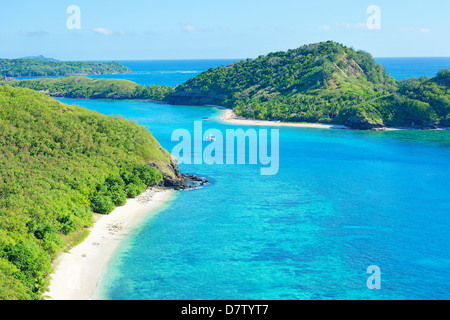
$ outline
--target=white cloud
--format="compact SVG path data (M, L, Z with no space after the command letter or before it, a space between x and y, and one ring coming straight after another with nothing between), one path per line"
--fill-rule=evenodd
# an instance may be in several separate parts
M28 31L22 30L17 33L24 36L33 37L42 37L48 35L48 32L39 30L37 31Z
M91 30L100 35L113 35L114 33L114 31L106 28L98 27L99 28L94 28Z
M201 32L204 30L202 29L201 29L193 25L189 24L184 24L186 25L182 25L182 27L183 31L190 32Z
M125 31L123 30L114 30L106 28L100 27L96 27L98 28L93 28L92 31L99 35L111 36L115 35L122 36L127 36L134 35L134 33Z
M331 30L332 29L331 26L324 24L326 25L322 25L318 27L319 29L324 30Z

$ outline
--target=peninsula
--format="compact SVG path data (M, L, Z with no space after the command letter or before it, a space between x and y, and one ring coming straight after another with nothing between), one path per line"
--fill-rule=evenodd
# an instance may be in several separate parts
M68 61L58 61L51 59L31 57L26 58L18 59L0 59L0 77L29 77L52 76L86 75L97 75L112 74L129 73L132 71L127 67L115 62L90 62Z
M404 127L426 129L432 129L450 126L450 71L444 68L433 78L421 77L397 81L388 74L383 66L376 63L370 54L361 50L357 51L335 42L329 41L302 46L296 49L262 55L255 59L248 59L225 66L210 69L176 87L153 85L145 87L130 81L114 79L91 79L83 77L74 77L55 79L40 79L3 82L13 86L27 87L55 96L77 98L126 99L144 99L182 105L219 105L233 110L238 117L254 120L268 120L291 123L317 123L329 126L335 125L364 130L379 130L388 127Z

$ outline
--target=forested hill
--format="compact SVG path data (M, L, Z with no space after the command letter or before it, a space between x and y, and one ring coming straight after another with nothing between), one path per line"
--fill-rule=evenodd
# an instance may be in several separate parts
M266 57L262 55L255 59L249 59L209 70L191 79L179 86L169 101L176 102L208 103L223 102L230 107L238 100L257 99L264 102L280 96L289 96L299 94L317 94L325 90L340 89L363 95L372 94L376 89L380 91L390 89L395 84L395 80L387 74L382 66L376 63L369 54L362 51L357 52L342 45L330 41L330 42L307 45L293 50L270 53Z
M24 87L43 92L56 97L95 99L142 99L158 101L164 100L167 95L172 92L174 88L170 87L156 85L152 85L145 87L129 80L119 79L94 79L87 77L78 76L74 77L50 78L44 78L25 80L11 80L4 82L8 85L16 87Z
M115 62L78 62L54 61L31 59L0 59L0 76L4 77L51 76L85 75L96 75L107 74L128 73L132 71L127 67Z
M84 77L70 77L55 79L40 79L2 82L13 86L26 87L52 95L79 98L116 99L146 99L184 105L220 105L233 108L238 116L252 119L343 124L354 129L378 129L386 126L428 128L434 128L438 126L450 126L450 70L443 69L435 78L420 77L397 81L387 74L383 66L377 64L369 53L362 51L357 51L334 42L330 41L305 46L285 52L277 52L208 70L182 84L175 88L155 85L145 87L131 81L115 79L91 79Z
M339 123L358 129L369 129L387 126L406 126L415 125L424 126L445 125L449 124L450 97L447 82L424 78L407 80L399 83L386 73L384 67L376 63L369 53L362 51L357 51L334 42L330 41L305 46L285 52L277 52L209 70L189 80L175 89L166 99L169 103L197 105L211 104L222 105L235 109L237 115L254 119L305 122ZM448 78L448 71L442 70L439 78Z
M119 117L108 116L76 106L65 105L41 93L29 89L0 86L0 299L41 299L48 282L48 276L52 271L51 260L66 244L83 235L86 227L93 223L93 212L104 214L125 203L127 197L134 197L141 193L149 186L158 183L164 178L174 178L179 174L168 153L144 127Z

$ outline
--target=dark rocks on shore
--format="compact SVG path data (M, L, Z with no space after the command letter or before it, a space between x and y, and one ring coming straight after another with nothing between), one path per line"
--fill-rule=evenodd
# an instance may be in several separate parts
M344 125L352 129L357 130L383 131L387 129L385 125L368 119L357 115L349 118L345 121ZM442 127L437 123L422 121L415 121L417 122L409 121L405 121L405 125L396 127L398 129L421 130L438 130L447 127L443 126Z
M347 119L344 123L344 125L352 129L359 130L382 130L386 127L384 125L370 120L364 117L357 115L356 115Z
M209 183L208 179L187 173L179 175L181 176L175 179L171 177L165 177L161 183L162 187L170 188L176 190L184 190L195 189L205 185Z
M184 190L195 189L205 185L209 183L207 179L199 176L188 173L183 174L179 172L177 161L175 158L172 158L169 165L169 169L172 174L170 175L163 175L163 181L159 184L163 187L170 188L176 190Z

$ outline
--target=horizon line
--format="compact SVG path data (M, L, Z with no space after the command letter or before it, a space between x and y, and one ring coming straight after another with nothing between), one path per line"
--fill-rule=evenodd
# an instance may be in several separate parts
M256 59L254 58L248 58L250 57L244 58L184 58L162 59L158 58L140 59L123 59L125 58L117 59L63 59L61 60L53 57L49 57L43 56L49 59L54 59L61 62L73 62L77 61L82 62L103 62L126 61L190 61L213 60L234 60L238 61L250 59ZM450 58L450 56L373 56L374 59L382 59L386 58L397 59L395 58L402 59L428 58ZM1 57L0 59L4 59L13 60L24 59L22 58L7 58ZM38 55L34 57L41 56Z

